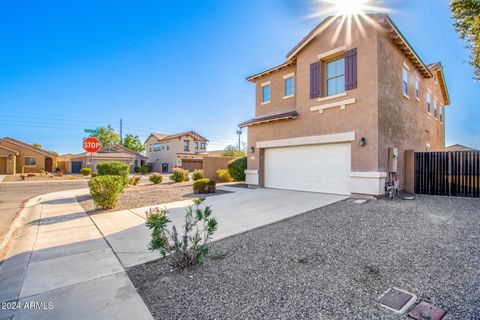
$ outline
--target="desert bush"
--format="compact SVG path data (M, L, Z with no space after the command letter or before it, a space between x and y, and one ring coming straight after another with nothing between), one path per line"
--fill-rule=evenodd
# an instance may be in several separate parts
M98 175L98 173L96 172L92 172L91 175L92 179L93 177L97 177Z
M203 178L198 180L193 183L193 192L199 194L215 193L216 191L216 185L215 181L212 180L207 178Z
M96 206L105 209L111 209L115 207L118 201L119 196L123 191L125 187L124 176L106 175L102 176L98 176L91 179L88 184L90 189L90 193Z
M247 157L243 157L235 159L234 159L230 161L227 165L227 168L231 177L235 180L238 181L245 181L245 171L247 168Z
M153 173L153 174L149 176L149 181L153 182L155 184L160 184L162 182L163 178L161 174L157 173Z
M193 266L203 261L208 254L209 246L212 236L217 229L217 220L213 217L211 217L212 211L209 206L202 208L201 205L205 199L194 199L194 205L187 208L185 216L185 224L182 228L183 234L178 234L176 226L172 226L171 231L167 227L171 221L168 217L168 211L159 207L151 208L146 212L147 216L146 226L152 231L149 249L153 251L159 251L162 256L172 255L175 266L182 270Z
M115 161L109 161L107 162L103 162L98 164L97 167L97 171L99 176L110 175L117 176L121 176L123 177L124 185L126 186L128 182L128 180L130 173L130 166L127 164L121 162Z
M132 177L131 176L128 180L128 185L136 186L139 182L141 178L142 177L136 176Z
M133 166L135 167L133 168L135 173L139 173L139 168L141 167L137 166Z
M151 172L151 167L149 166L142 166L138 168L138 173L142 174L146 174L150 172Z
M91 174L92 170L91 168L82 168L80 172L83 176L89 176Z
M217 176L219 181L222 182L232 182L233 180L233 179L230 175L228 170L226 169L218 169L217 171L216 169Z
M195 170L194 170L192 174L192 180L194 181L198 181L196 180L202 179L204 178L204 174L203 170L197 170L199 169Z
M184 169L180 168L175 168L174 167L173 172L169 177L170 180L176 182L190 181L189 180L188 171Z

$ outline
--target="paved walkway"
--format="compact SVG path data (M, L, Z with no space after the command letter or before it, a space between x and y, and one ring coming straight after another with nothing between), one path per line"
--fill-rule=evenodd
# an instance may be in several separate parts
M147 246L150 239L150 232L145 225L145 213L149 207L107 213L88 216L77 202L75 196L86 193L87 189L66 191L35 198L29 201L27 209L22 213L24 226L17 235L6 259L0 267L0 301L19 301L23 308L26 302L36 302L41 310L21 309L14 312L0 311L0 319L59 319L151 319L151 315L127 276L124 269L159 257L158 253L149 252ZM219 222L219 229L215 235L214 241L223 238L291 217L348 198L343 196L269 189L254 190L229 187L221 188L232 192L207 198L205 204L211 206ZM174 224L182 226L185 208L192 203L190 199L165 205Z

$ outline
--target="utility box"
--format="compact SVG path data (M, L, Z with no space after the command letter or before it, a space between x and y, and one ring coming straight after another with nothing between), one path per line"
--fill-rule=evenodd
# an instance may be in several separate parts
M398 171L398 148L394 147L389 147L388 150L388 172L395 173L399 172Z

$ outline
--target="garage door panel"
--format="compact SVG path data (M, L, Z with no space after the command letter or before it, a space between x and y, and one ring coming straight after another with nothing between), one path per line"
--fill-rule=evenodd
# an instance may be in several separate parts
M265 172L265 186L272 188L331 193L344 194L350 194L350 189L351 147L349 143L332 144L292 147L273 148L265 150L265 160L264 164Z

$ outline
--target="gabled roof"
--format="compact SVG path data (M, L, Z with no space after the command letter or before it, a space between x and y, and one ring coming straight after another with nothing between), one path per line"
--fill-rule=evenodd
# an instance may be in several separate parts
M113 145L106 146L102 148L97 152L100 153L125 153L129 154L146 159L147 159L147 157L121 145L117 144L113 144Z
M19 153L18 151L8 148L4 146L0 145L0 149L4 150L15 155L18 155Z
M4 137L3 140L27 149L29 149L33 151L41 154L45 156L51 156L56 157L59 155L58 154L42 149L13 138L8 137Z
M430 64L429 63L428 67L432 72L436 72L437 74L437 78L441 87L442 91L442 95L445 102L445 105L450 105L450 98L448 90L445 79L443 68L441 62L438 62Z
M453 145L446 147L446 151L475 151L477 150L460 144L456 144L454 145Z
M192 130L193 131L188 131L175 134L169 134L171 135L159 133L151 133L149 137L145 140L148 141L152 135L153 136L159 141L164 141L171 140L176 138L180 138L184 136L188 135L192 136L195 140L203 140L207 142L209 140L205 138L194 131Z
M381 13L379 14L367 14L367 19L374 20L382 30L386 32L386 35L390 37L395 45L396 45L426 79L434 76L429 69L403 35L388 14ZM257 78L290 65L296 63L296 58L299 52L313 40L316 36L320 34L334 22L338 17L329 16L322 21L299 42L286 56L287 62L275 67L248 77L247 80L252 81Z

